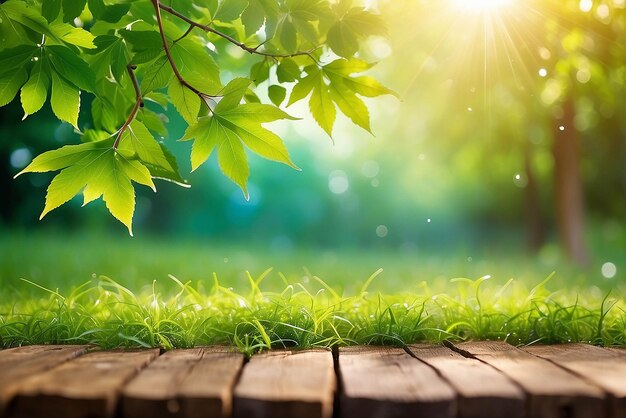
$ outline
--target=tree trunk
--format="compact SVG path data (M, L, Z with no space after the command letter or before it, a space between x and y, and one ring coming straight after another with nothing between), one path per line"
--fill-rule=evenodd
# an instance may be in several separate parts
M575 128L575 106L572 98L568 98L563 105L563 119L555 119L553 152L554 164L554 187L556 218L559 236L563 251L571 260L578 264L583 265L588 264L589 258L585 242L584 203L584 196L580 170L580 151L579 136Z
M539 189L532 166L530 144L526 146L524 157L524 169L527 181L524 191L524 208L527 236L527 243L528 247L531 252L536 252L542 247L545 242L546 236L546 229L541 208L541 202Z

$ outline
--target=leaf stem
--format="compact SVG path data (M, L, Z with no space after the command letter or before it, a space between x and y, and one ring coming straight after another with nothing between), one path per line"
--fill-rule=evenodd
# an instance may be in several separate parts
M306 51L299 51L292 53L282 54L260 51L258 50L265 43L262 43L255 47L251 47L237 40L229 35L218 30L208 25L202 24L193 20L169 6L161 4L158 0L152 0L154 4L157 4L160 9L177 17L189 24L191 28L195 27L207 32L212 33L224 39L249 53L274 58L289 58L299 56L309 56L313 61L318 62L312 54L315 50L319 49L319 46Z
M136 68L136 66L132 64L127 64L127 71L130 77L135 91L136 97L135 103L127 119L118 132L116 139L113 145L113 149L117 149L124 133L135 118L140 108L144 106L144 103L140 88L135 74L134 72Z

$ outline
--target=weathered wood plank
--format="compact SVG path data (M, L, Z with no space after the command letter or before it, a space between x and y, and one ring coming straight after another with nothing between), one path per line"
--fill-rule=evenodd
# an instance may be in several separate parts
M608 349L618 354L626 356L626 348L622 347L609 347Z
M0 417L8 404L24 382L33 375L41 373L58 365L81 355L85 352L87 346L69 346L47 345L45 346L29 346L13 348L0 351L0 368L1 372L0 387Z
M165 353L143 370L124 388L122 398L122 414L124 418L166 417L189 418L202 417L211 418L231 416L232 408L232 390L243 363L243 355L225 347L209 347L184 350L175 350Z
M524 389L528 396L529 416L540 418L597 418L606 416L607 411L604 392L597 387L592 385L548 361L534 356L503 342L471 342L467 343L455 344L455 348L468 356L472 356L498 369L517 383Z
M340 416L347 418L398 418L403 417L422 418L437 418L454 417L456 413L456 395L453 389L437 375L432 368L409 355L403 349L383 347L351 347L339 349L339 373L341 381L340 408Z
M240 374L243 366L244 357L242 353L226 352L217 350L209 352L205 349L201 360L182 383L179 389L179 395L181 399L181 411L188 411L189 417L203 416L207 417L218 416L218 410L225 417L232 415L233 389ZM215 411L215 415L206 414L202 415L204 411ZM209 380L205 376L215 376Z
M520 387L503 374L492 367L478 360L465 357L443 346L421 345L413 345L408 348L415 357L433 367L458 393L458 418L489 418L494 417L525 418L525 394Z
M584 344L564 344L562 345L540 346L531 346L523 348L523 350L552 362L578 375L584 379L600 387L609 394L609 416L616 418L626 418L626 356L622 355L611 350Z
M33 376L22 385L7 412L8 417L33 418L56 416L66 418L106 418L114 416L118 396L124 384L158 355L158 350L93 352L63 364L46 372Z
M234 390L234 418L328 418L332 416L333 398L336 382L332 353L326 350L288 351L280 350L253 356L244 368L239 382Z

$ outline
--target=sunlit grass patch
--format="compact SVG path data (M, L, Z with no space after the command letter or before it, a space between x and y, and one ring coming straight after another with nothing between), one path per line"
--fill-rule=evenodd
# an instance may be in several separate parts
M248 288L237 290L223 286L215 274L212 281L194 284L169 276L176 289L162 294L160 282L136 292L107 277L101 277L74 288L66 294L39 287L42 297L20 297L19 292L0 295L0 345L6 347L24 344L55 343L89 343L104 347L161 347L166 349L213 344L231 345L248 354L271 348L296 347L326 347L336 345L373 344L401 345L421 341L437 342L442 340L497 339L516 344L581 341L607 345L626 345L626 305L623 298L616 294L603 295L595 291L549 291L549 278L532 289L512 280L502 284L485 277L476 280L460 279L452 280L446 293L434 292L425 282L415 291L390 294L370 291L370 285L380 271L375 272L354 294L345 294L313 275L307 284L289 282L283 274L278 275L285 284L280 292L263 291L263 280L270 274L268 270L256 278L248 274Z

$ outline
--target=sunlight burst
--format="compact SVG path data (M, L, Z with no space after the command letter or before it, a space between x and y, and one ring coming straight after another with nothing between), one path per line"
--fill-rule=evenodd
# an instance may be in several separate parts
M455 4L462 9L470 11L475 11L486 12L493 11L502 7L509 5L513 0L454 0Z

